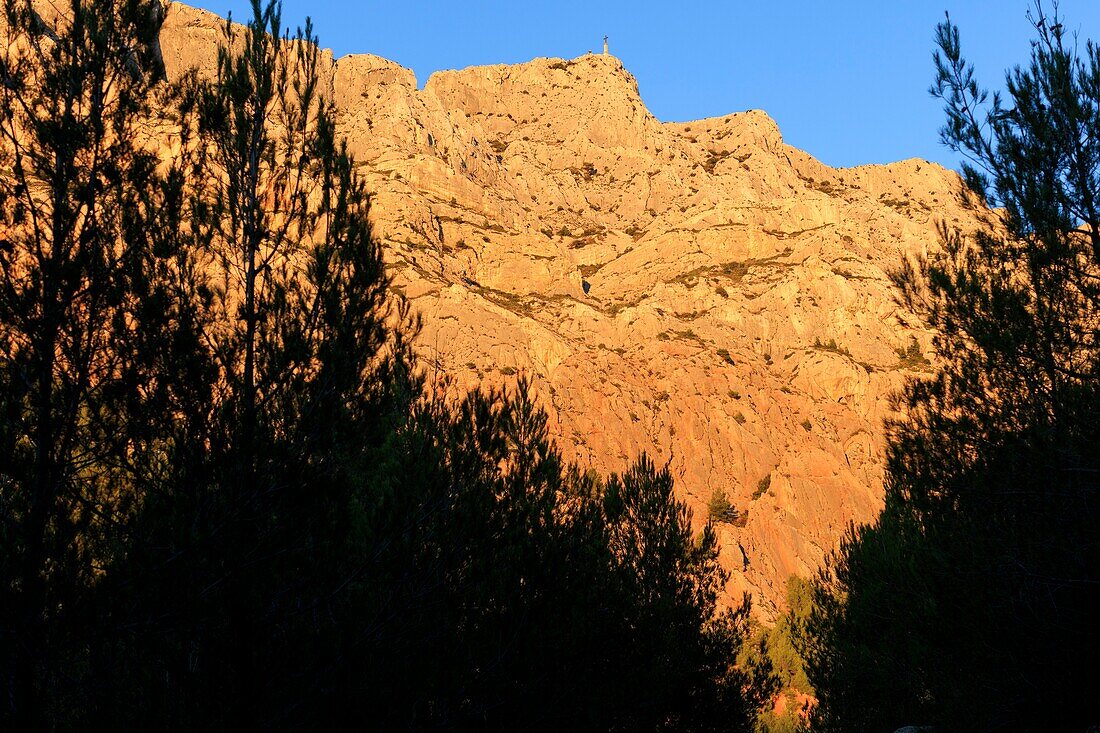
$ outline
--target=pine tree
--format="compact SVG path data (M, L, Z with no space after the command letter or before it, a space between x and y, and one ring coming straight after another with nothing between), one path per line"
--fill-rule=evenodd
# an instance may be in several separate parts
M29 1L7 0L3 6L3 49L0 53L0 690L2 718L21 730L65 724L65 709L87 703L79 694L87 667L86 644L97 632L92 597L103 566L110 562L132 510L132 480L139 461L158 434L157 412L165 397L165 385L145 379L156 356L145 349L137 332L143 308L159 295L148 275L167 261L157 246L161 188L156 155L140 143L159 69L154 45L160 22L160 5L154 2L72 2L61 12L38 11Z
M1037 35L1028 65L1006 74L1007 100L982 90L961 54L958 29L948 21L938 27L934 94L946 103L945 143L965 157L964 173L972 203L999 208L987 213L988 225L972 234L943 231L941 251L898 274L905 302L938 332L935 344L942 367L932 378L911 383L902 395L907 417L890 428L886 508L876 524L851 531L818 588L818 608L806 632L812 679L821 699L817 721L823 730L867 729L917 723L961 730L1076 730L1092 723L1087 679L1100 647L1100 635L1093 620L1100 609L1100 526L1097 522L1097 415L1100 410L1100 353L1096 339L1100 299L1100 221L1096 208L1100 154L1100 51L1091 43L1069 42L1060 18L1037 4L1032 19Z
M737 667L736 659L748 629L748 604L721 612L716 601L727 575L717 562L717 539L712 527L694 537L687 508L674 496L671 476L643 457L623 475L604 480L565 465L546 432L546 418L522 380L517 393L472 393L452 408L440 403L419 411L405 452L419 456L398 480L401 496L431 496L417 501L428 518L408 544L393 547L394 558L416 556L415 570L402 575L416 583L392 594L407 601L371 650L387 672L378 684L376 709L417 710L421 724L501 730L556 730L566 726L586 729L751 730L757 714L774 689L774 679L766 665ZM378 721L384 726L408 725L408 717ZM404 640L399 647L386 649L391 639Z
M265 726L293 726L351 705L345 696L351 625L358 622L353 601L376 544L390 541L372 533L387 492L389 447L419 392L405 339L416 327L403 302L389 291L380 248L370 232L368 197L353 160L336 135L332 102L324 97L320 50L308 24L292 38L282 30L279 5L256 1L246 29L226 21L215 79L186 78L180 91L179 126L186 148L179 162L178 239L190 276L174 295L193 317L172 326L191 346L196 368L189 401L179 406L175 421L185 426L167 459L172 474L147 496L138 519L133 552L112 573L121 594L130 593L133 635L122 645L128 658L114 657L116 700L104 717L136 715L147 724Z

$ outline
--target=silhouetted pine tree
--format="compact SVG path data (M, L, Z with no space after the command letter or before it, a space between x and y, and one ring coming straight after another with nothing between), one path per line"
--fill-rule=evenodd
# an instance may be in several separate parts
M944 231L941 251L898 275L905 299L934 328L941 367L933 378L909 384L902 399L908 417L890 428L886 507L876 524L852 530L818 587L818 606L805 635L813 684L819 695L818 726L823 730L888 730L903 724L934 724L938 730L1081 730L1097 721L1089 682L1100 648L1100 526L1097 503L1100 484L1100 354L1097 325L1100 314L1100 185L1100 50L1068 39L1059 17L1046 16L1038 3L1033 20L1037 34L1029 64L1006 75L1007 101L982 91L960 53L958 30L948 21L938 27L937 80L932 92L946 102L945 143L968 159L964 171L970 195L1002 211L991 215L991 225L967 237Z
M227 22L215 79L186 81L179 124L192 146L180 160L179 245L192 275L176 294L195 317L177 326L206 368L194 371L193 400L179 406L178 423L188 426L168 455L170 476L145 497L134 534L135 548L114 573L120 594L130 593L133 635L115 659L117 702L103 714L159 726L166 721L183 728L230 723L236 727L299 727L347 706L348 648L360 608L352 605L377 546L392 541L373 532L388 489L391 456L388 450L419 392L403 336L415 328L402 301L389 293L380 250L369 229L369 200L349 154L336 137L331 102L322 96L319 48L308 25L293 38L283 34L278 5L255 2L247 29Z
M644 457L625 474L604 482L566 466L546 434L546 419L522 382L516 394L474 393L452 407L434 402L419 409L403 451L423 459L406 463L397 496L417 496L422 518L418 531L393 548L395 568L401 557L416 557L414 584L402 586L403 608L387 632L378 634L368 657L387 659L363 697L379 701L372 709L394 715L382 725L453 728L553 730L569 727L591 730L751 730L758 710L775 686L769 668L736 668L734 661L747 632L747 602L736 611L718 612L717 596L727 576L717 562L716 536L709 525L700 537L692 536L688 509L672 495L672 477Z
M88 672L87 642L101 632L94 595L104 568L115 556L133 510L132 482L163 428L163 409L170 387L153 376L154 364L172 351L159 333L138 334L162 292L151 272L167 266L166 253L158 248L161 189L155 154L142 146L142 128L160 71L155 45L162 10L156 2L71 2L56 15L40 15L28 1L5 0L0 45L0 722L0 726L27 731L67 724L71 712L89 703L82 693Z

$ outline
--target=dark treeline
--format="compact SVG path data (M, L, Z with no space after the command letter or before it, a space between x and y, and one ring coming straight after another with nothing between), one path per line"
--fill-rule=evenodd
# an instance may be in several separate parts
M765 663L735 663L748 627L747 607L720 612L716 600L725 580L712 529L693 537L686 507L673 497L671 475L644 458L606 481L563 462L526 387L444 399L445 385L425 383L409 349L418 323L389 285L380 249L368 226L369 197L336 130L310 28L284 37L278 5L256 3L248 28L226 25L215 78L165 82L156 42L164 10L156 0L72 0L57 17L20 0L6 0L0 82L0 727L10 730L432 729L749 730L775 682Z
M1100 49L1069 34L1059 18L1037 3L1031 17L1036 33L1028 63L1006 74L1004 96L984 92L961 54L958 29L948 21L938 27L934 94L945 102L944 142L967 160L963 175L975 205L999 207L989 226L975 232L943 232L941 251L898 273L903 299L935 329L940 368L932 378L909 384L900 400L905 417L890 427L885 510L874 524L852 530L816 585L814 610L803 628L802 648L819 701L813 729L823 731L890 731L907 724L939 731L1087 731L1100 724L1096 703L1100 646L1100 180Z
M423 374L410 351L418 321L390 283L368 220L370 198L336 129L311 28L286 35L277 4L255 2L248 28L226 25L214 77L165 81L156 43L164 9L157 0L71 0L58 14L52 4L4 0L0 104L0 728L13 730L380 729L780 730L802 727L799 717L757 720L779 683L817 696L809 724L819 731L890 731L907 724L943 731L1082 731L1100 722L1094 706L1100 625L1100 50L1073 37L1036 3L1031 60L1007 75L1005 98L982 91L950 21L939 27L934 93L946 103L945 142L965 157L966 195L989 225L973 233L943 230L941 248L897 273L902 300L936 331L937 372L905 387L889 437L885 510L873 524L852 529L813 585L791 584L793 612L753 645L747 605L723 612L716 601L725 579L711 526L695 537L668 473L645 458L606 480L564 462L527 387L462 395Z

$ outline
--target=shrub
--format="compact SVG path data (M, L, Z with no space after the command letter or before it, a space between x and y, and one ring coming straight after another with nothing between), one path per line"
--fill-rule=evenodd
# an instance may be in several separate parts
M722 489L716 489L712 494L708 504L708 515L711 521L717 522L732 523L736 521L738 517L738 513L728 498L726 492Z
M755 501L760 498L764 493L769 491L771 482L771 475L770 473L761 478L751 498Z
M819 338L815 338L814 347L818 349L835 353L847 356L852 356L847 348L838 345L835 339L831 339L827 342L822 342Z
M905 349L895 349L900 361L899 366L903 368L916 369L930 366L931 362L923 355L919 342L915 337L911 337L910 345Z

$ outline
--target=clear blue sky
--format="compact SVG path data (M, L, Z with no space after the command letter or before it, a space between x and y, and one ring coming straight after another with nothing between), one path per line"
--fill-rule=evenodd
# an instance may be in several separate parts
M932 79L931 53L934 27L948 9L961 30L964 53L977 64L979 75L987 85L1000 85L1005 68L1025 60L1032 31L1024 15L1030 0L691 0L678 2L566 0L533 3L526 0L470 0L463 2L400 0L284 0L284 24L295 26L310 14L322 44L339 54L373 52L413 69L421 86L434 70L494 63L516 63L540 56L573 57L601 47L603 34L610 35L612 51L636 77L647 108L661 120L690 120L753 108L763 109L777 120L786 141L835 166L923 157L957 168L955 159L938 142L942 116L939 104L926 93ZM1066 27L1100 41L1100 0L1061 0ZM190 0L192 4L241 20L248 17L249 0Z

